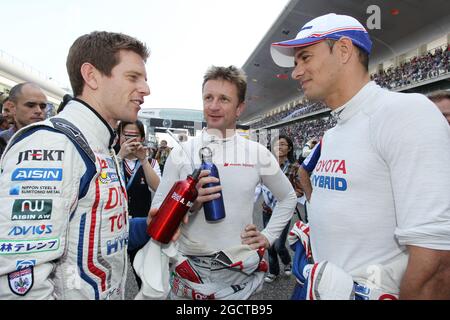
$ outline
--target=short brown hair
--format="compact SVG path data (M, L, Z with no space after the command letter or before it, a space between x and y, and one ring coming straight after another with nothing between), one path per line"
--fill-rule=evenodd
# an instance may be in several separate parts
M18 100L22 97L22 91L23 87L27 86L32 86L36 88L41 89L38 85L32 82L22 82L24 83L19 83L14 86L10 89L8 100L14 103L15 104L17 104Z
M203 89L206 82L210 80L216 80L220 79L228 81L236 85L238 91L238 95L239 103L245 102L245 98L247 86L246 76L243 70L238 68L234 66L224 67L211 66L207 71L204 77L202 88Z
M120 63L119 58L119 54L120 50L129 50L134 52L141 56L145 62L149 55L149 51L144 43L130 36L120 33L94 31L89 34L84 35L75 40L70 49L68 55L66 65L74 96L78 96L82 94L84 82L81 72L81 66L85 63L90 63L104 75L111 76L111 71L116 65Z
M354 44L354 46L357 50L358 52L358 56L359 60L363 66L366 71L368 71L369 67L369 55L363 50L359 47ZM331 52L333 48L335 43L337 40L326 38L328 39L325 39L326 44L329 46Z
M435 91L428 94L427 96L430 100L434 102L438 102L445 99L450 99L450 91L440 90L436 91Z

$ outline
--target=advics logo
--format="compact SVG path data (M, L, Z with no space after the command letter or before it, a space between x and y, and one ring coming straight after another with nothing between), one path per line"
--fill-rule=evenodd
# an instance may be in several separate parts
M16 226L12 228L8 234L10 236L17 236L34 235L51 234L52 232L52 225L42 225L38 226Z

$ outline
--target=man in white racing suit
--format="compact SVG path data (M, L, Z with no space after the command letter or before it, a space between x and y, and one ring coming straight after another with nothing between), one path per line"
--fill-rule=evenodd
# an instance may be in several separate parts
M12 138L1 161L0 196L0 299L123 299L127 269L127 244L142 245L146 240L146 217L129 225L125 185L118 170L117 160L112 147L115 137L114 130L118 120L135 121L144 97L150 94L146 79L145 63L149 52L143 43L127 35L107 32L92 32L77 39L70 49L67 61L67 68L75 97L57 117L22 129Z
M171 299L248 299L262 284L265 269L260 262L261 255L264 251L258 248L267 248L277 239L292 216L296 203L296 195L289 181L280 168L274 156L262 145L244 138L236 133L236 120L244 109L245 103L246 82L244 72L233 66L227 67L216 67L212 66L205 75L202 89L205 121L207 126L201 135L174 148L167 160L164 173L151 207L159 208L174 182L183 179L201 164L199 152L203 147L209 148L212 153L212 161L217 166L220 178L220 186L208 187L204 184L219 182L214 176L209 176L207 171L203 170L197 186L199 196L191 209L191 215L187 224L182 225L179 243L179 254L173 267ZM267 227L260 232L253 223L253 201L255 186L262 181L279 200ZM221 221L210 222L205 219L203 203L223 196L226 215Z

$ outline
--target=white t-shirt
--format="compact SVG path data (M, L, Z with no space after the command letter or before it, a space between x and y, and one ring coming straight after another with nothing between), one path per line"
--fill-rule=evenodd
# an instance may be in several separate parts
M279 201L272 215L270 222L262 232L271 244L275 241L291 217L296 205L296 195L289 181L282 171L273 155L264 147L258 143L243 138L236 134L228 139L218 139L204 131L202 135L182 144L185 152L178 146L173 149L166 162L163 176L152 203L152 207L159 207L170 189L176 181L186 179L187 175L192 174L194 167L199 168L201 163L199 155L200 148L206 146L212 149L214 163L218 169L226 213L226 217L219 222L211 223L206 221L203 209L190 216L188 224L182 226L182 235L180 239L180 250L183 254L196 255L205 255L241 244L241 235L246 225L253 223L253 201L256 185L261 182L268 187Z
M422 95L389 92L370 82L365 86L346 104L333 112L338 118L337 125L325 133L322 141L321 156L311 176L313 191L309 208L312 253L316 261L328 260L351 274L356 281L363 279L375 282L383 288L397 293L407 264L408 255L405 244L441 250L450 250L450 128L432 102Z

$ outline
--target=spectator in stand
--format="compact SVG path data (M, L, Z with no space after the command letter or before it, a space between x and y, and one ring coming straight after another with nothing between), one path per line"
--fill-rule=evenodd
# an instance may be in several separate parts
M423 81L430 78L434 78L450 71L448 48L444 51L441 47L436 48L433 53L430 51L421 56L415 56L409 61L403 63L395 68L391 66L386 70L381 70L377 73L371 75L371 79L381 86L390 89L396 89L416 82Z
M446 91L442 90L443 91L437 91L430 94L428 96L429 99L434 102L446 119L450 126L450 91Z
M313 103L309 103L306 101L296 105L293 109L290 109L274 115L268 116L257 122L252 124L251 127L254 129L265 127L275 123L293 118L319 110L324 109L328 109L323 103L319 102Z

